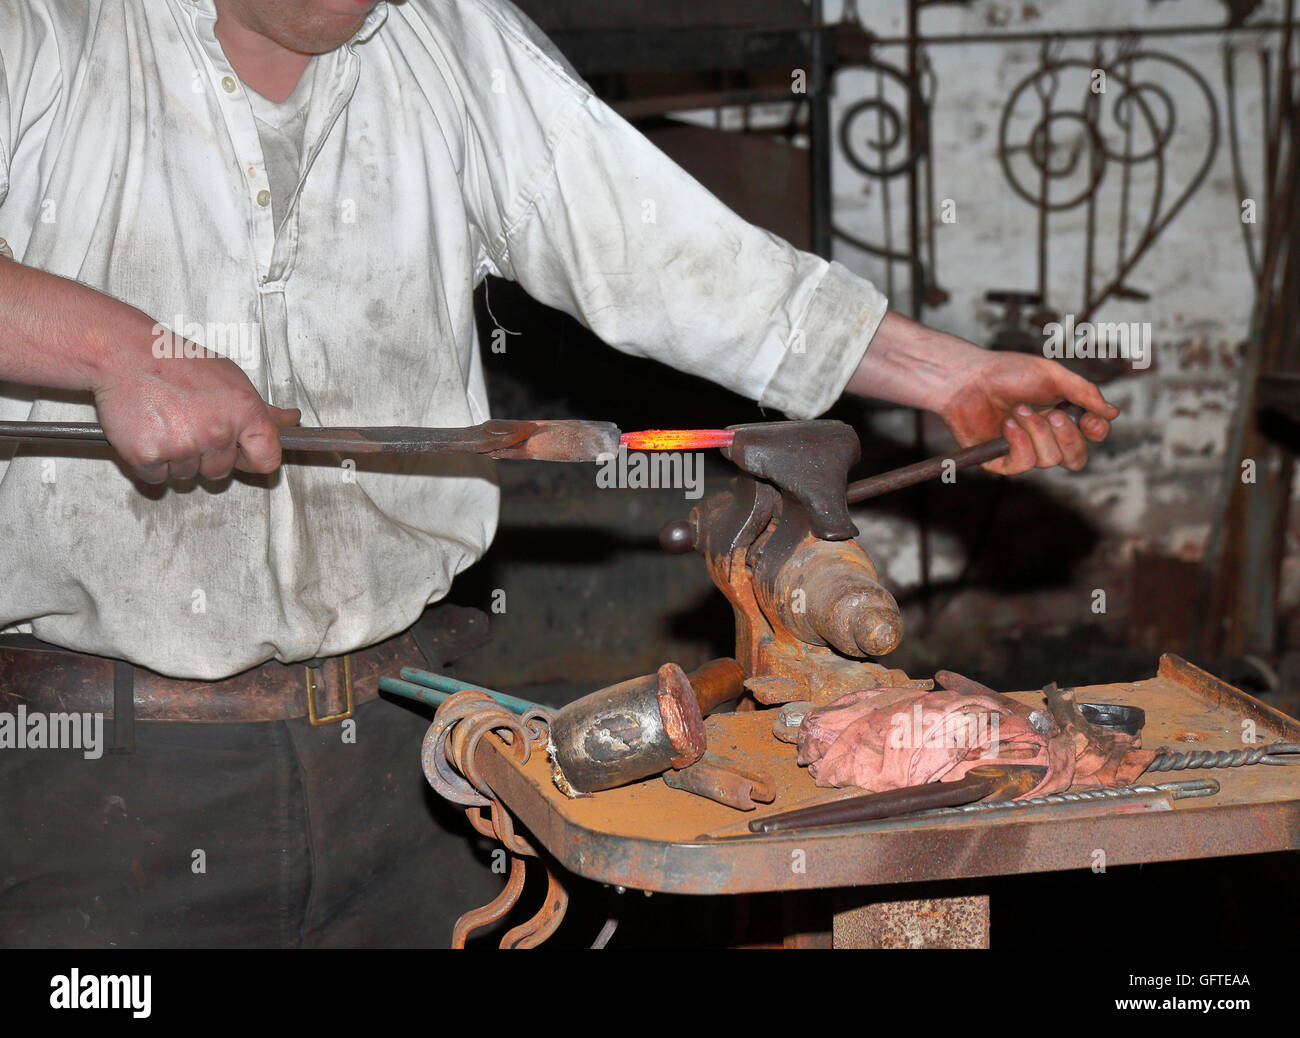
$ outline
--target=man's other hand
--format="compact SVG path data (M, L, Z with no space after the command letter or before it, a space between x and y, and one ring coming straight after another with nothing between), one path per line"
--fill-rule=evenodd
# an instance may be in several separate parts
M962 448L1001 436L1010 443L1011 453L984 466L989 472L1013 476L1035 467L1048 468L1058 465L1072 471L1081 470L1087 462L1088 444L1104 441L1119 410L1105 400L1097 386L1052 360L1025 354L981 350L955 384L951 395L937 410ZM1051 407L1061 401L1077 404L1086 409L1077 426L1061 411Z

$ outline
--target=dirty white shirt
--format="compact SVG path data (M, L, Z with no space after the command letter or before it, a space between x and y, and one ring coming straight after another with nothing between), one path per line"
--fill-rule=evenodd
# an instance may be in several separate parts
M248 94L216 42L213 0L0 0L0 233L22 263L78 280L142 309L167 326L237 360L269 403L302 409L304 425L465 426L489 418L471 305L474 286L489 272L517 280L535 298L570 313L615 348L703 376L797 418L819 414L839 396L885 312L885 300L870 284L739 219L594 96L506 0L417 0L376 7L352 42L318 60L306 118L304 170L277 234L266 165ZM78 650L128 659L171 675L216 680L274 657L286 662L352 651L403 630L489 547L499 506L492 461L475 457L413 458L386 464L287 465L277 475L183 489L144 490L110 460L32 455L0 451L0 626ZM0 384L0 419L94 420L90 403L28 387Z

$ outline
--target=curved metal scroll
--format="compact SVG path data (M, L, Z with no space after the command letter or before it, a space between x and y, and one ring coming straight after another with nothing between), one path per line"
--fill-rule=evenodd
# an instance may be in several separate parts
M469 821L477 832L497 839L511 854L509 875L503 891L487 905L462 914L453 928L452 948L464 948L470 936L504 918L517 904L524 889L527 857L539 857L536 848L515 831L513 818L475 767L475 753L482 739L491 733L509 747L520 764L527 763L535 747L543 746L548 738L549 711L535 709L518 718L483 693L471 690L452 695L440 706L425 737L420 758L428 783L444 798L465 808ZM501 940L501 948L531 948L551 937L562 921L568 905L568 896L549 862L544 864L549 884L543 904L532 918L508 931Z
M1083 301L1075 320L1086 321L1107 298L1145 298L1126 279L1206 179L1219 145L1219 116L1213 91L1201 72L1184 60L1161 52L1140 49L1128 39L1107 59L1098 45L1091 56L1060 56L1052 45L1045 45L1040 65L1014 85L1004 105L998 133L998 157L1011 190L1037 210L1040 218L1040 293L1046 298L1046 228L1051 215L1085 206L1087 222ZM1096 274L1095 245L1101 193L1116 192L1116 255L1106 276ZM1196 144L1197 165L1181 186L1174 185L1172 156ZM1197 98L1205 113L1205 122L1180 119L1180 110Z

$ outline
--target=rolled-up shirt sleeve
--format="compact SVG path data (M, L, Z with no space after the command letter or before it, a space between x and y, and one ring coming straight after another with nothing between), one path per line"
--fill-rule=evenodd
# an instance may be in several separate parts
M839 264L823 260L740 218L589 91L531 38L506 20L504 24L509 70L499 103L486 105L518 129L513 153L504 149L496 158L519 171L518 202L490 215L486 244L493 270L516 280L535 298L570 313L613 347L711 380L797 419L821 414L838 398L863 356L886 310L886 299L877 289ZM498 192L511 175L493 170ZM500 131L478 128L480 145ZM481 147L477 158L491 161Z

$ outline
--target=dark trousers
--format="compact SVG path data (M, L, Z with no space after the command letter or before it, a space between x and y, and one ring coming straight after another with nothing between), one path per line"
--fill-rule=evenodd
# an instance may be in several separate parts
M457 916L494 898L504 881L491 871L490 844L472 832L461 811L443 803L427 785L420 767L420 745L431 716L382 699L357 708L354 744L344 743L340 724L316 728L304 720L229 724L136 722L135 752L86 760L78 750L0 749L0 947L446 947ZM105 744L111 746L111 723L105 724Z

